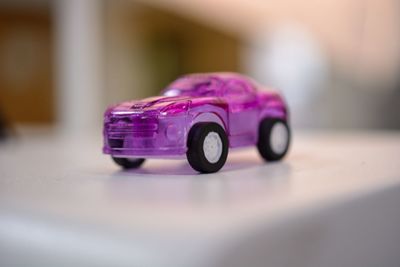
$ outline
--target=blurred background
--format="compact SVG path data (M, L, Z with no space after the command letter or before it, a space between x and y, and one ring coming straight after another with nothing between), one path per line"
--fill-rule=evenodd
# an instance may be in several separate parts
M75 133L101 131L103 110L109 105L120 101L154 95L180 74L195 72L232 71L245 73L262 83L283 92L291 108L292 123L297 128L340 129L400 129L400 0L251 0L9 0L0 0L0 137L27 127L53 128L65 133Z

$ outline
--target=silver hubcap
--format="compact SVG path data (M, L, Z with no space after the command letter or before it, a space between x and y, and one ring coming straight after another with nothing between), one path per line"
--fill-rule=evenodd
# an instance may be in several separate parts
M289 134L287 129L283 123L282 122L278 122L273 125L270 138L271 138L270 143L272 151L277 154L281 154L285 151L288 144Z
M204 154L207 160L211 163L217 163L220 158L222 154L223 146L221 138L218 133L214 132L211 132L207 134L203 143L203 148Z

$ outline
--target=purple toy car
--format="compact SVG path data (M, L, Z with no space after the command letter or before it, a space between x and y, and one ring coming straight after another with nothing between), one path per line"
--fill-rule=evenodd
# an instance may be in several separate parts
M256 145L262 157L268 161L274 161L282 159L288 150L290 139L290 130L288 124L288 110L282 98L278 93L264 90L258 91L261 87L247 77L233 73L206 73L187 75L179 78L166 87L160 96L152 97L141 100L124 102L107 109L104 116L104 145L103 152L111 155L114 161L124 168L137 168L144 162L145 158L186 157L193 169L203 173L209 173L216 172L222 168L226 161L228 152L228 148L232 148Z

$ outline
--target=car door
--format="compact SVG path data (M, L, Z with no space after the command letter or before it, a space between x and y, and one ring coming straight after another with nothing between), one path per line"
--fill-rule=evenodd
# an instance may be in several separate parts
M232 146L246 145L250 143L254 143L256 136L258 121L257 117L259 108L255 91L251 86L241 81L233 80L226 84L223 91L223 95L229 107L228 122L229 120L229 132L231 136Z

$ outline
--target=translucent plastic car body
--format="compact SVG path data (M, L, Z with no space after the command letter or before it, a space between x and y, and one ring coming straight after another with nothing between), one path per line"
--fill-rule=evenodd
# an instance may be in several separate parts
M234 73L206 73L202 74L190 74L179 78L164 89L161 95L144 99L124 102L108 108L104 115L104 143L103 152L118 158L149 158L182 157L186 156L188 151L188 135L193 126L199 123L216 123L222 128L226 135L229 148L252 146L256 145L259 139L261 121L267 118L277 119L287 123L288 117L288 112L282 97L276 92L262 88L250 79L242 75Z

